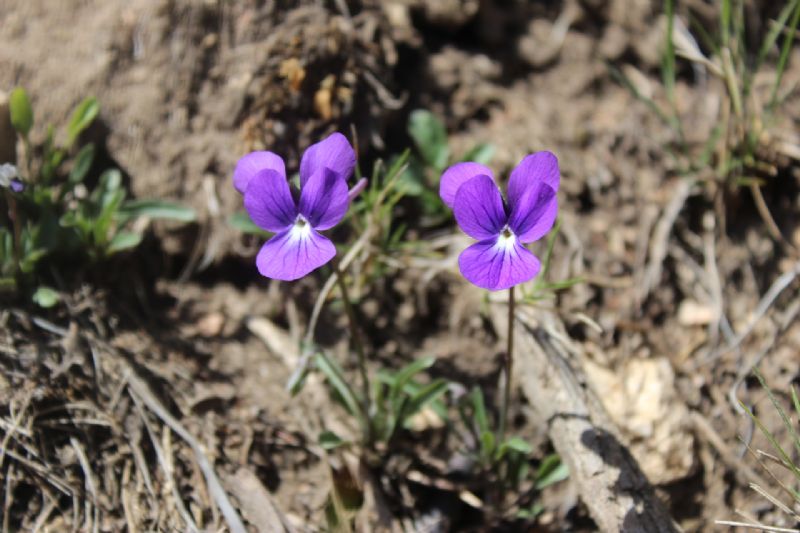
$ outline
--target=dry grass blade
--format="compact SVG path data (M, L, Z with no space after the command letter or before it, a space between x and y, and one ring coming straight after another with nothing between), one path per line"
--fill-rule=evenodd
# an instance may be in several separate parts
M792 510L782 502L775 497L770 494L763 488L759 485L754 483L750 483L750 488L768 500L774 505L780 509L785 513L793 517L796 521L800 521L800 517Z
M174 478L172 462L167 456L146 416L139 397L132 395L138 411L150 437L151 442L156 452L156 455L166 477L167 486L172 494L175 505L182 519L186 526L187 530L199 533L199 529L188 510L186 509Z
M656 224L650 246L649 255L649 261L643 275L640 292L637 296L638 301L643 302L653 289L660 281L664 261L667 255L670 236L676 220L692 190L692 183L686 179L681 179L676 186L669 203L663 210L662 215Z
M735 527L743 527L755 529L759 529L764 531L780 533L799 533L800 530L796 529L773 527L758 523L753 523L722 520L716 520L714 524Z
M729 352L734 349L751 333L755 326L767 312L781 294L796 278L800 273L800 260L793 265L791 270L783 274L776 279L761 299L752 314L750 320L740 333L739 332L730 344L723 351L714 355L721 355Z
M88 458L85 451L79 441L74 437L70 437L70 443L75 451L84 474L86 490L91 495L93 502L97 503L97 497L98 495L96 487L96 483L94 479L94 475L91 469Z
M293 531L287 520L276 506L270 494L255 474L249 469L242 467L233 475L228 475L223 478L227 488L238 500L243 512L250 523L254 525L259 533L289 533Z
M134 374L132 369L128 369L127 379L130 390L154 413L192 448L199 466L205 477L209 490L233 533L246 533L246 529L237 512L232 505L217 476L210 462L206 456L197 440L186 430L180 422L173 417L152 393L149 388L139 377Z

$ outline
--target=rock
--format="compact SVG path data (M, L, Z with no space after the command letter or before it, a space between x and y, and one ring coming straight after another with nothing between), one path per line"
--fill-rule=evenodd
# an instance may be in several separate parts
M675 386L675 377L671 364L664 356L645 359L632 359L623 364L621 370L613 371L590 361L586 362L586 373L609 414L630 441L630 450L651 482L655 484L666 484L683 478L690 474L694 465L694 438L688 423L688 410L684 402L678 397Z
M687 326L704 326L709 324L716 319L716 311L709 305L700 303L694 300L688 299L682 301L679 307L677 318L680 325Z

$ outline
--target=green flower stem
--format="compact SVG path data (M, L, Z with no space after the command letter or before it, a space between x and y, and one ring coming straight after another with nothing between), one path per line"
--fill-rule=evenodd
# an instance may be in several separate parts
M336 280L341 292L344 305L349 324L352 342L355 348L358 358L358 368L361 376L362 388L362 408L364 419L365 439L369 447L373 444L372 434L372 424L370 418L370 409L371 401L370 386L363 343L360 334L354 309L351 303L348 290L341 270L337 259L335 257L331 262L336 276Z
M9 210L8 214L13 226L14 244L14 256L16 267L16 273L20 271L22 258L21 249L21 224L19 220L19 212L18 212L16 200L11 192L7 188L5 192Z
M499 446L505 440L512 384L513 356L514 338L515 288L513 285L509 290L508 324L507 337L507 347L504 360L505 366L505 378L497 442Z

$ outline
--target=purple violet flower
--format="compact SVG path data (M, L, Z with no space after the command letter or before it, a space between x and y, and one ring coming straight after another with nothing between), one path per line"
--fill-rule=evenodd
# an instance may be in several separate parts
M464 232L479 241L466 249L459 255L459 268L464 278L479 287L494 291L509 288L536 277L541 267L540 261L522 245L541 239L552 227L558 211L556 194L560 183L560 173L556 156L550 152L544 151L526 156L512 172L508 186L508 202L504 200L489 168L474 162L458 163L448 168L441 177L440 197L453 210L457 223Z
M347 180L353 171L356 159L354 150L343 134L337 132L308 148L302 156L300 167L300 190L291 190L286 176L284 160L279 156L267 151L253 152L241 158L235 169L233 179L235 188L244 195L244 205L253 222L264 230L276 233L273 237L263 245L256 258L257 267L262 276L287 281L299 279L331 260L337 254L334 244L319 232L333 227L344 217L352 197L348 192ZM363 188L363 177L353 189L353 197Z

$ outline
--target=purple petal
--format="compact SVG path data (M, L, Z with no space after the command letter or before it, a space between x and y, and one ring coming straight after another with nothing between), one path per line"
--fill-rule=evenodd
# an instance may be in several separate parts
M327 168L320 168L310 177L302 188L299 203L299 211L310 223L315 229L322 230L328 229L336 225L344 216L349 206L348 188L345 180L334 172Z
M479 175L465 182L459 189L454 202L454 214L457 222L464 232L474 238L481 240L496 237L506 224L507 217L500 192L492 179L485 175Z
M296 280L304 276L328 262L336 255L336 248L329 239L319 234L307 224L301 225L297 224L276 235L263 245L256 258L256 264L259 271L265 277L286 281Z
M10 180L10 187L13 192L18 193L24 190L24 183L20 180L16 178Z
M539 272L541 266L539 260L514 237L504 237L500 237L481 241L465 249L459 256L459 265L462 275L469 281L479 287L493 291L505 289L530 280Z
M252 178L261 171L269 169L273 170L286 179L285 167L283 159L279 156L271 152L265 151L257 151L246 155L239 159L235 168L233 178L234 186L241 194L245 193L248 185Z
M294 223L298 212L291 194L288 183L285 177L274 170L269 169L260 171L252 177L244 195L244 206L254 223L267 231L280 232Z
M300 166L300 180L301 186L321 168L327 168L339 175L342 179L347 180L352 172L356 161L355 151L343 134L335 132L323 140L310 146L303 154Z
M487 176L493 178L492 172L487 166L472 162L463 162L451 166L441 175L439 195L448 207L453 208L456 195L460 187L467 181L474 177L481 175Z
M361 177L357 182L348 192L348 197L349 201L353 200L359 195L363 192L367 185L367 178Z
M557 157L549 151L542 151L526 156L511 173L508 188L508 198L509 204L512 209L520 199L528 187L542 183L549 185L554 191L558 192L560 181L560 174Z
M552 228L558 212L558 206L556 193L548 184L541 183L537 186L533 186L526 189L513 208L509 220L509 227L517 236L522 243L528 243L536 241L548 232Z

